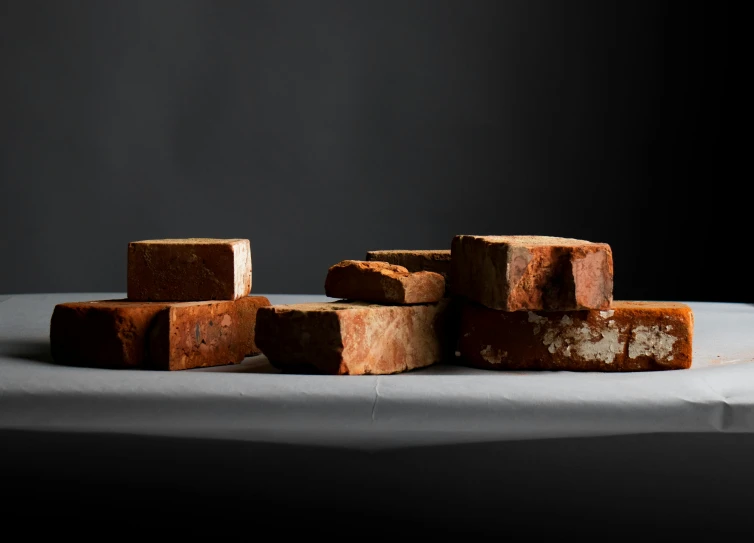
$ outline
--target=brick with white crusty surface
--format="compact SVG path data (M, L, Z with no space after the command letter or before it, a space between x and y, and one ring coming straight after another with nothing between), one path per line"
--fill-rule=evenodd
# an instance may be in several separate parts
M606 244L574 239L543 236L473 236L463 235L454 237L451 245L452 261L452 287L455 294L493 309L505 311L533 310L562 311L588 309L608 309L613 297L613 264L611 247Z
M182 301L237 300L250 294L252 269L249 239L228 239L188 238L138 241L130 243L128 248L127 295L129 300L140 301Z
M328 297L388 304L409 304L437 302L445 295L445 279L439 274L431 272L409 272L406 268L383 262L368 262L347 260L330 267L325 282L325 292Z
M290 373L352 374L391 374L428 366L447 357L451 343L447 328L449 299L431 304L392 306L353 302L307 303L260 308L257 317L257 344L273 366Z
M496 370L552 370L617 372L684 369L691 366L694 317L691 308L685 304L672 302L615 301L610 309L560 312L529 311L507 312L492 310L477 304L464 304L461 316L459 347L462 362L475 367Z

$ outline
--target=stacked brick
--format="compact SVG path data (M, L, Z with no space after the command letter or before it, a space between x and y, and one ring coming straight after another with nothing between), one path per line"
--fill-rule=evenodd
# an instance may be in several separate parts
M457 236L452 240L451 253L454 294L462 299L458 343L461 362L475 367L502 370L636 371L689 368L692 360L693 315L690 307L682 303L623 301L613 301L613 262L611 248L606 244L573 239L541 236Z
M256 315L259 309L270 305L269 299L261 296L250 296L252 271L250 244L248 239L218 239L192 238L139 241L128 245L127 299L63 303L54 308L50 325L50 338L53 358L61 364L120 369L134 369L179 370L239 363L247 356L259 353L255 338Z
M324 283L325 294L338 301L272 306L264 296L250 296L252 271L249 239L174 239L133 242L128 245L127 299L57 304L50 325L52 355L58 363L105 368L179 370L239 363L246 357L262 352L273 366L285 373L314 373L338 375L375 375L399 373L445 362L493 370L637 371L683 369L691 366L694 317L690 307L679 302L613 301L613 259L610 245L575 239L543 236L483 236L455 235L448 250L368 251L364 261L344 260L330 267Z
M445 279L442 274L425 270L409 271L407 267L383 261L361 261L347 260L334 265L328 271L325 283L326 296L341 299L336 302L276 306L260 309L257 324L258 344L272 365L286 372L362 375L367 374L391 374L428 366L446 358L453 346L453 337L450 316L450 300L445 297Z
M455 236L450 250L426 251L368 251L365 261L343 261L329 268L324 291L338 302L266 307L259 310L257 321L257 343L273 365L286 372L338 374L390 374L447 362L494 370L641 371L689 368L692 360L693 314L689 306L676 302L613 301L613 260L610 245L574 239L543 236Z

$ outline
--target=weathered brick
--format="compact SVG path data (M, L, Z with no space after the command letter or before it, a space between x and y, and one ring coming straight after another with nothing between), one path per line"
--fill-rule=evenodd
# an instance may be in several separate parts
M233 301L218 301L173 303L112 300L58 304L54 309L50 325L50 337L53 359L60 364L119 369L136 368L174 369L238 363L246 356L259 353L255 340L255 323L257 308L270 305L268 298L255 296Z
M190 238L137 241L128 245L127 297L131 301L183 301L234 300L248 296L251 289L251 279L252 269L249 239L223 239Z
M260 309L257 316L257 344L273 366L290 373L358 374L391 374L431 365L446 358L453 341L448 331L448 298L432 304L392 306L355 302L312 303L274 306Z
M451 266L451 251L447 249L445 250L382 250L368 251L366 254L366 261L380 261L404 267L410 272L428 271L441 274L445 278L446 294L450 292Z
M237 301L189 302L173 303L158 314L150 331L148 360L151 368L163 370L179 370L202 367L240 363L246 356L260 352L255 342L255 326L258 309L271 305L266 297L250 296Z
M158 313L169 305L161 302L132 302L124 300L105 300L103 301L77 302L58 304L54 308L50 324L50 340L53 359L60 364L108 368L135 368L144 366L148 331Z
M491 308L505 311L534 310L560 311L609 308L613 297L613 264L611 247L606 244L573 239L542 236L463 236L454 237L451 247L452 259L453 293Z
M508 312L493 310L473 303L465 304L461 313L459 348L462 362L478 368L501 370L631 371L685 369L691 366L694 317L690 307L681 303L665 302L615 301L610 309L559 312L529 311Z
M328 297L387 304L409 304L438 302L443 296L445 291L445 279L439 274L431 272L421 272L411 273L404 267L381 262L367 262L347 260L330 267L325 282L325 292Z

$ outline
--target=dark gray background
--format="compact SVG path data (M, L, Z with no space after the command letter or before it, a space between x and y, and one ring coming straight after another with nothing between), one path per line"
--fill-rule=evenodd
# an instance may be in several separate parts
M732 179L741 179L742 146L731 134L738 105L730 90L727 4L694 2L578 1L132 1L0 1L0 293L71 291L125 291L126 245L131 240L167 237L248 237L252 242L255 293L322 293L327 268L341 259L362 258L367 249L448 248L454 234L535 234L565 236L610 243L614 252L616 298L752 302L742 226L747 207L729 187Z

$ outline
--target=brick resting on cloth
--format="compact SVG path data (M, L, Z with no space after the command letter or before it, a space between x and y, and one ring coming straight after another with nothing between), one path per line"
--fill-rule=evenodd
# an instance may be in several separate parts
M439 362L451 354L455 337L448 331L450 299L444 298L439 303L393 306L372 304L364 302L334 302L282 305L260 308L257 317L256 339L258 346L273 366L285 372L297 373L350 374L392 374L427 366Z
M267 297L253 296L234 301L181 302L174 303L115 300L63 303L55 306L50 323L50 340L53 359L60 364L119 369L146 368L173 370L238 363L246 356L260 353L255 342L255 324L258 307L271 305Z
M615 301L610 309L561 312L503 312L470 303L464 305L461 312L459 346L461 362L474 367L496 370L636 371L685 369L691 366L694 317L691 308L683 303L666 302Z

